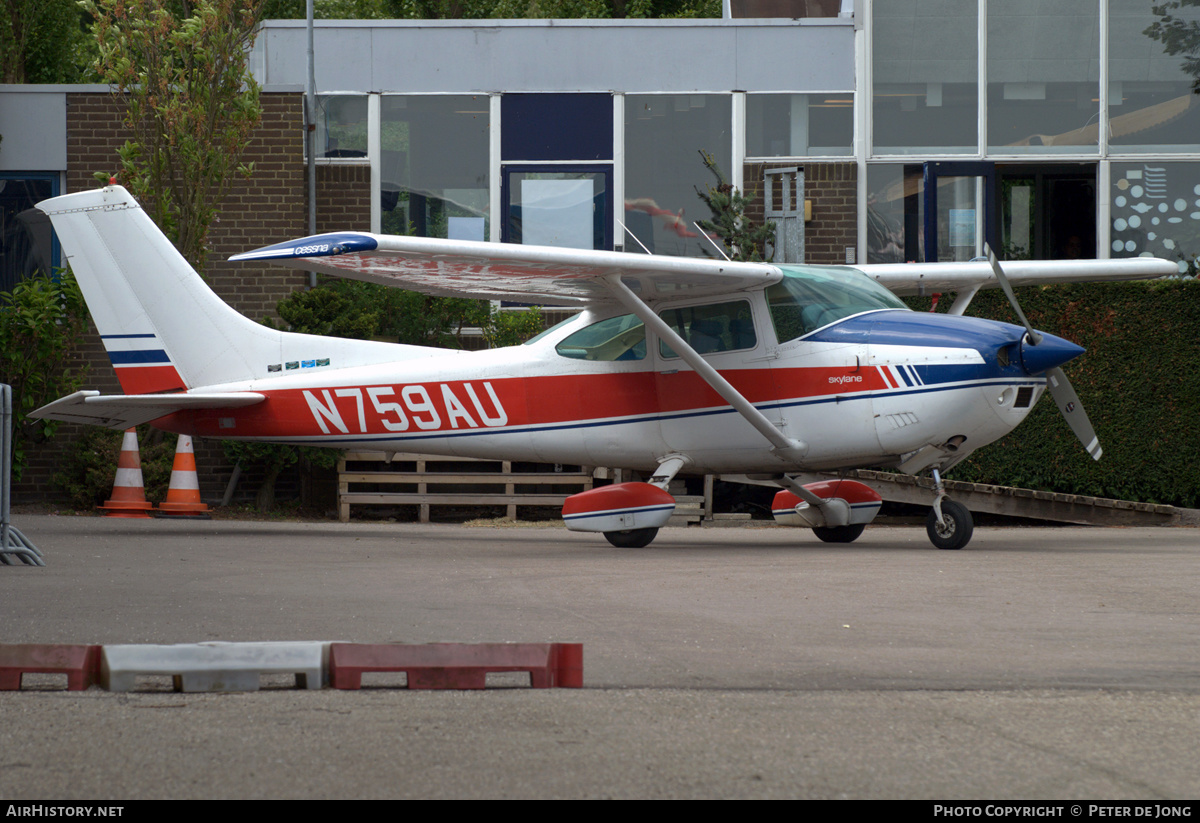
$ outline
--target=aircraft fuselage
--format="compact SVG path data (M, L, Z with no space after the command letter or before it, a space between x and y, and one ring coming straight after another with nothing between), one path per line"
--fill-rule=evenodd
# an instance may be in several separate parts
M184 411L159 420L160 427L187 434L335 447L561 463L580 463L650 469L665 455L679 452L690 459L688 470L727 473L897 465L904 455L948 443L961 455L1003 436L1022 421L1044 389L1045 379L1024 372L1017 357L1001 363L1000 349L1020 346L1021 328L984 320L892 310L868 312L839 321L799 339L778 343L766 318L762 291L746 295L757 327L753 346L706 354L705 359L788 436L807 445L802 467L784 463L757 432L697 375L648 333L641 359L594 361L565 357L558 351L563 341L607 315L587 313L526 346L345 369L314 359L272 378L208 387L204 391L253 391L267 395L265 403L241 409Z

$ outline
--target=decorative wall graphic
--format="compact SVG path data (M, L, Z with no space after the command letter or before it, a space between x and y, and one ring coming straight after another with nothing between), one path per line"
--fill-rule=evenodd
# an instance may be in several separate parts
M1200 253L1200 168L1195 163L1149 163L1125 166L1119 163L1113 163L1112 220L1111 248L1114 257L1153 256L1178 261L1180 274L1186 276L1195 271L1195 263L1189 271L1189 265Z

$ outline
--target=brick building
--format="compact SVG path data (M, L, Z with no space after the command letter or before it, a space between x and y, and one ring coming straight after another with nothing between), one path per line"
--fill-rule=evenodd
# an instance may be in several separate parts
M544 242L552 235L566 245L681 255L712 254L691 221L707 216L695 190L713 182L698 154L710 155L735 186L756 196L748 214L763 217L763 191L773 169L798 169L804 194L789 205L802 216L803 261L814 263L970 259L987 241L1011 258L1153 255L1187 261L1200 252L1200 155L1193 78L1152 36L1153 12L1139 0L1072 0L1068 2L928 4L911 0L791 3L795 17L751 19L736 1L732 20L317 21L316 34L317 230L358 229L505 242ZM257 320L273 312L276 300L307 283L306 275L224 262L232 253L308 233L304 132L305 34L303 21L267 21L251 60L264 91L265 119L248 153L258 172L233 190L212 231L209 282L233 307ZM31 268L56 262L18 254L7 233L16 205L94 185L93 172L112 169L122 136L117 112L103 87L0 87L0 192L6 224L0 267L5 288ZM60 445L39 449L18 496L47 496ZM116 384L93 338L82 354L94 363L88 387L112 392ZM228 466L202 478L206 497L220 496Z

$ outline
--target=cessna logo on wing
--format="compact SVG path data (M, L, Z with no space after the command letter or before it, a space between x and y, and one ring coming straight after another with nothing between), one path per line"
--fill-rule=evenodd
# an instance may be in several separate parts
M490 382L484 381L478 384L467 382L455 386L445 383L423 385L356 387L310 390L302 392L309 408L322 432L348 434L352 425L357 425L357 434L372 431L404 432L412 429L430 431L446 428L455 429L505 426L509 417Z

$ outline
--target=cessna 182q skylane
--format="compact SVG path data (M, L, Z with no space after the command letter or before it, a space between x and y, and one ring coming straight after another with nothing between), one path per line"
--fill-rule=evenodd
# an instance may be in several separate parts
M793 473L881 466L931 473L936 485L927 531L936 547L959 549L971 538L971 514L945 495L939 473L1011 430L1026 417L1047 386L1073 429L1096 459L1101 451L1085 413L1059 366L1084 351L1066 340L1034 331L1010 297L1025 327L960 316L979 288L1036 283L1149 278L1174 273L1175 264L1155 259L1006 263L1007 275L993 262L837 267L759 264L344 232L304 238L236 255L233 260L261 261L441 295L580 306L583 312L521 346L472 352L277 332L239 315L212 292L122 187L112 186L43 201L126 394L112 397L84 390L44 406L34 416L123 428L150 421L162 429L192 435L322 446L632 468L649 473L649 481L609 485L568 497L562 516L572 530L601 532L617 547L647 545L675 509L667 484L678 472L741 474L780 485L773 507L777 521L812 529L823 541L852 542L879 510L880 497L864 484L847 479L800 485ZM913 313L895 295L957 292L950 314Z

